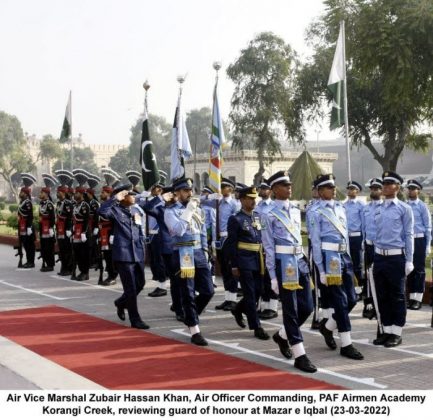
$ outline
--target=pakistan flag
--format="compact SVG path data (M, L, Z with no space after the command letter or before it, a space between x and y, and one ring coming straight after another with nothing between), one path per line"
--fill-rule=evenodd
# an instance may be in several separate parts
M330 128L332 130L341 127L344 123L344 100L345 78L344 53L343 34L342 26L340 30L335 53L329 78L328 83L328 88L333 95Z
M148 119L147 108L145 105L144 113L144 117L142 127L141 149L140 152L140 162L142 173L142 178L144 189L147 190L159 181L160 177L157 165L156 158L153 152L153 144L150 138L149 134Z

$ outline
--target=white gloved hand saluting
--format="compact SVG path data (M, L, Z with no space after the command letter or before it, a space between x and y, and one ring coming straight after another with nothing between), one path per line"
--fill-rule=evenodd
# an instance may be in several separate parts
M51 227L49 230L49 235L50 237L54 237L54 231Z
M82 242L86 242L87 240L86 234L84 233L82 233L81 236L81 240Z
M123 200L128 193L128 191L126 190L122 190L124 191L121 191L115 195L116 200L120 202L121 201Z
M327 286L327 284L326 273L320 273L320 281L323 285Z
M414 270L414 266L412 262L406 262L405 265L405 275L407 276Z
M279 295L279 290L278 283L277 279L273 278L275 279L271 279L271 288L273 292L277 295Z
M209 194L207 198L209 200L221 200L223 196L221 195L223 194L217 193L211 193L213 194Z
M30 236L32 235L32 229L33 228L29 227L27 229L27 235Z

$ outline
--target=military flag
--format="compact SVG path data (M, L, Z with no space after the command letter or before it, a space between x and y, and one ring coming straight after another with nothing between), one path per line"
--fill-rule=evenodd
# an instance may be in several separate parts
M60 137L60 142L63 142L62 143L66 142L70 139L72 132L72 123L71 102L71 91L70 91L68 100L66 108L65 115L61 132Z

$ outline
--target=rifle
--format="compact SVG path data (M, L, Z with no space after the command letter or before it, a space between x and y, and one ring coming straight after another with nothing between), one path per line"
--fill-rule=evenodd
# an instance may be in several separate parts
M370 288L372 296L374 306L376 310L376 315L378 331L378 337L384 333L378 303L376 290L375 283L373 275L373 267L371 266L368 270L367 272L368 276L367 280L370 282Z
M15 245L14 248L17 252L15 255L15 257L19 256L18 268L22 268L23 266L22 260L23 258L22 244L21 239L19 234L18 239L18 245Z
M71 244L72 264L72 271L71 280L77 280L76 270L77 266L76 258L73 245L73 239L72 241L73 235L71 235L70 240L71 240Z
M100 242L101 241L97 240L98 261L98 264L96 270L99 270L99 275L98 284L102 284L103 282L103 275L104 271L103 260L103 252L101 249Z

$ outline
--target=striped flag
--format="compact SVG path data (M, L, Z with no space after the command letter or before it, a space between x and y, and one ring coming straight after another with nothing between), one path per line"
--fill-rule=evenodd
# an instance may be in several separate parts
M172 132L171 157L171 165L170 178L172 181L179 178L185 177L185 167L184 160L192 156L192 150L191 148L185 120L181 107L181 97L179 94L178 103L176 109Z
M210 155L209 178L209 185L212 190L217 193L221 193L221 169L223 161L222 158L222 147L225 142L224 132L222 122L222 120L219 108L217 93L217 83L216 81L214 92L214 99L212 117L212 127L211 136Z
M71 136L72 130L72 125L71 104L71 90L70 92L66 109L62 128L60 136L60 142L63 143L67 142Z
M142 178L144 189L147 190L159 181L160 177L157 165L156 158L153 152L153 143L150 138L148 124L147 106L145 103L143 120L142 129L141 148L140 153L140 161L142 174Z

